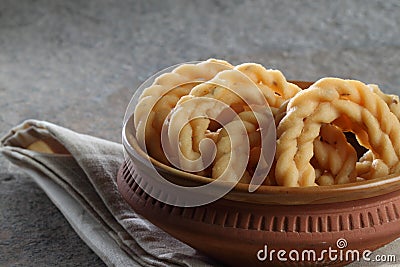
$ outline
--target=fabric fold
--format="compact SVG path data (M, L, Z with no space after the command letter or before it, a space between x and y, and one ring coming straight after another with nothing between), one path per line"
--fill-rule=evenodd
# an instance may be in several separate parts
M212 266L216 264L190 247L172 237L136 214L124 200L117 190L116 177L118 169L124 160L122 145L94 137L78 133L45 121L29 120L12 129L1 141L0 150L7 159L24 169L40 185L50 198L61 211L79 235L99 256L109 266ZM85 227L82 223L82 218L86 220ZM65 204L61 199L69 199ZM108 242L106 247L103 242Z

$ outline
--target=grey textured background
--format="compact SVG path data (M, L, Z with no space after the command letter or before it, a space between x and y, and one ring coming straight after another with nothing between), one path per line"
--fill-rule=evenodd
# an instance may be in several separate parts
M315 80L326 75L358 79L367 83L377 83L386 92L400 94L400 8L399 1L152 1L94 1L0 0L0 135L4 135L11 127L29 118L47 120L78 131L119 142L123 113L136 87L149 76L160 69L177 63L214 57L225 59L234 64L250 61L261 63L270 68L278 68L290 79ZM102 266L102 262L79 238L42 191L23 173L0 156L0 266Z

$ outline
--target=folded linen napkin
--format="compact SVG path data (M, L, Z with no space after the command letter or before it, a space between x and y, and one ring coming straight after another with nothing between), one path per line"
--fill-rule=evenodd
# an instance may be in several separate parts
M116 175L119 167L124 160L123 155L122 145L90 136L77 133L45 121L29 120L12 129L5 137L0 140L0 150L5 157L28 172L35 181L46 193L53 202L60 210L78 234L95 253L109 266L218 266L215 262L202 255L190 247L175 239L136 214L123 199L117 190ZM400 259L400 240L396 240L390 244L374 252L374 255L383 256L394 255L397 262L354 262L350 266L395 266Z
M124 160L122 145L90 136L77 133L45 121L29 120L11 130L6 136L1 139L1 151L5 157L28 172L65 216L74 229L93 251L109 266L215 266L213 262L190 247L175 239L136 214L124 200L117 190L116 175L119 167Z

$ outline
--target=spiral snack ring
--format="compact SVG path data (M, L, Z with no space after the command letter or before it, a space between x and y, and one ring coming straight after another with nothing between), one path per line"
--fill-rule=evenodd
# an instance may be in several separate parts
M315 169L316 177L316 183L319 185L325 185L338 184L355 181L357 173L355 168L357 160L357 154L353 146L347 142L347 140L341 129L333 125L327 124L323 124L321 127L320 136L314 140L314 154L311 163ZM275 122L277 126L286 114L286 110L289 102L287 99L280 107L277 111L275 117Z
M169 144L166 146L169 153L169 159L174 165L191 172L199 172L211 164L210 159L213 155L204 156L201 151L201 142L207 139L209 139L207 146L204 150L210 153L211 149L210 139L206 136L212 133L209 128L211 121L216 121L221 127L234 120L239 111L251 110L257 107L264 113L268 112L268 105L258 88L247 76L236 70L226 70L217 74L214 78L207 82L200 84L193 88L189 95L182 97L178 102L164 126L168 129L166 134L162 134L162 138L166 138L164 143ZM232 128L232 131L240 131L239 124L236 124L237 128ZM242 134L246 135L246 126L242 126ZM243 124L239 119L237 122Z
M209 60L195 64L183 64L176 68L171 72L159 76L150 87L146 88L141 95L137 106L134 112L134 123L136 131L136 137L140 145L148 150L148 154L152 156L156 159L164 163L168 163L162 150L160 140L161 127L165 119L181 97L188 94L193 87L200 83L211 79L220 71L234 68L228 62L214 59Z
M239 114L240 121L236 120L229 123L222 129L218 137L217 146L217 152L212 170L212 178L218 178L222 176L229 178L236 179L240 178L242 183L250 183L251 178L259 161L261 150L261 132L259 129L259 123L267 119L262 117L264 114L251 111L245 111ZM247 169L242 176L241 170L237 170L234 165L229 168L229 164L231 159L232 149L230 148L235 148L235 151L239 156L238 160L248 162ZM232 131L235 136L239 136L238 138L228 135L227 127L235 129L239 123L243 123L246 130L246 135L244 135L238 131ZM248 137L249 143L248 143L250 150L249 158L248 159L244 153L237 153L240 151L247 149L246 144L242 139ZM229 175L224 175L225 171L229 172ZM241 175L241 177L237 177Z
M350 130L354 132L360 144L371 150L379 164L372 164L372 169L376 168L380 176L399 172L400 168L399 160L400 156L400 124L396 117L389 109L386 103L377 94L372 92L366 85L358 81L333 78L324 78L315 83L309 88L298 93L289 101L286 114L280 122L277 128L277 143L275 177L278 184L286 186L310 186L315 184L315 171L310 161L314 153L314 140L318 137L322 125L331 123L346 131Z

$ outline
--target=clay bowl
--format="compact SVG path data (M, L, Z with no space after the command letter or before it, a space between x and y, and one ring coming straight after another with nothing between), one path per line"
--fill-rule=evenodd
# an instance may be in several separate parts
M148 174L149 164L144 160L147 156L139 147L134 136L131 118L126 124L123 131L123 143L127 157L118 174L117 181L119 189L124 198L136 212L173 236L227 266L324 266L328 265L341 266L358 259L361 261L363 256L370 257L370 252L400 237L400 176L391 176L373 180L341 185L300 188L291 188L279 186L262 186L250 194L247 185L239 183L221 199L206 205L195 207L179 207L165 204L148 195L144 190L147 184L142 182L156 179ZM177 184L187 186L197 186L209 183L211 179L183 172L151 159L152 164L165 179ZM299 82L300 87L306 88L311 83Z

